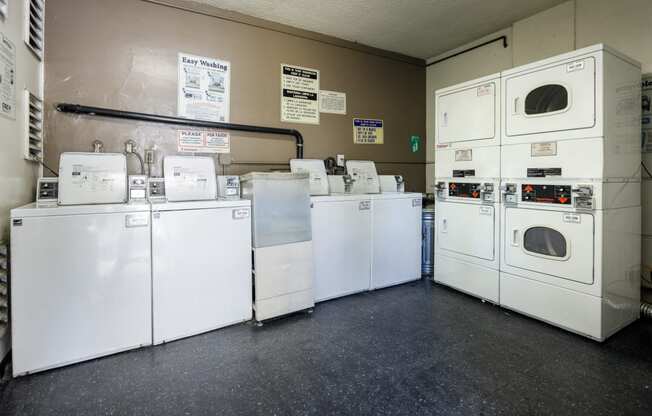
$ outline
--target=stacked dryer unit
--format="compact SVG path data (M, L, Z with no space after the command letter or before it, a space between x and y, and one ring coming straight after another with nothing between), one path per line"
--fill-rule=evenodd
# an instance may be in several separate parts
M503 200L501 216L502 239L500 275L500 305L600 341L637 319L639 312L641 210L640 205L640 89L641 71L638 63L603 45L597 45L502 72L502 100L503 116L501 161Z
M150 185L150 196L152 215L152 268L153 342L158 344L212 330L248 320L252 318L251 235L251 201L238 199L217 199L216 178L213 159L209 157L167 156L164 160L164 186L154 186L155 180Z
M369 195L333 192L329 195L329 183L323 159L294 159L289 162L293 173L308 173L310 177L312 239L314 258L314 294L316 302L323 301L369 290L371 273L371 202Z
M347 171L359 185L353 187L362 186L371 202L372 219L371 226L371 245L372 255L370 289L377 289L421 279L421 220L422 194L399 192L401 179L394 177L397 188L389 187L393 191L381 193L380 182L374 162L349 160L346 164Z
M436 212L435 262L434 281L495 303L499 303L499 221L500 147L500 74L495 74L437 91L435 96L436 102Z

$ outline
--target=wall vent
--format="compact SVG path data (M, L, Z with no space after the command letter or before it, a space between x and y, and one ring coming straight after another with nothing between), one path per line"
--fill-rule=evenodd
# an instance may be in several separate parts
M0 18L6 19L8 12L8 0L0 0Z
M44 26L45 4L45 0L26 0L26 12L25 41L28 46L41 61L43 59L44 43Z
M27 90L25 90L26 116L26 125L27 123L25 142L25 159L39 162L42 160L43 152L43 104L42 100Z

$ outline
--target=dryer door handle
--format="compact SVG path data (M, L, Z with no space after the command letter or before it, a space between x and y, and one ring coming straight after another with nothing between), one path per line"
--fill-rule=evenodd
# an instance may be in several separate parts
M511 245L515 247L518 247L519 245L518 238L519 234L519 230L518 229L514 229L512 230L511 241Z
M513 115L518 115L519 111L519 107L518 106L519 102L519 98L518 96L514 98L513 107Z
M447 220L445 217L442 221L442 233L447 233Z

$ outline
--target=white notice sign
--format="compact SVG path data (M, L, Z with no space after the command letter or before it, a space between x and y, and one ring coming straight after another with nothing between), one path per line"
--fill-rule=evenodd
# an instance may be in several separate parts
M11 119L15 119L16 91L16 59L15 46L4 34L0 33L0 114Z
M202 57L179 53L178 58L178 116L187 118L218 122L229 122L230 102L230 79L231 67L230 62L217 59Z
M329 91L325 90L320 90L320 112L324 113L328 113L346 115L346 94L342 92Z
M355 144L384 144L384 131L383 120L373 119L367 119L353 118L353 139Z
M179 130L177 136L178 152L187 153L230 153L230 138L228 133L219 131L184 130Z
M318 101L319 89L319 70L283 64L281 64L281 121L286 122L309 124L319 124L319 105Z

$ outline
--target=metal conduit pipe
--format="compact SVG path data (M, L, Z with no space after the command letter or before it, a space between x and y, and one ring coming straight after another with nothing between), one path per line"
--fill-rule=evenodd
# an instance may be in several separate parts
M641 318L643 318L652 319L652 304L643 302L641 304L640 310L640 314Z
M304 142L301 134L298 130L250 125L206 121L189 119L180 117L167 116L111 109L96 107L84 106L77 104L59 103L55 105L57 111L65 113L134 120L183 126L248 132L259 133L285 135L294 136L296 147L296 158L303 159L303 154Z

